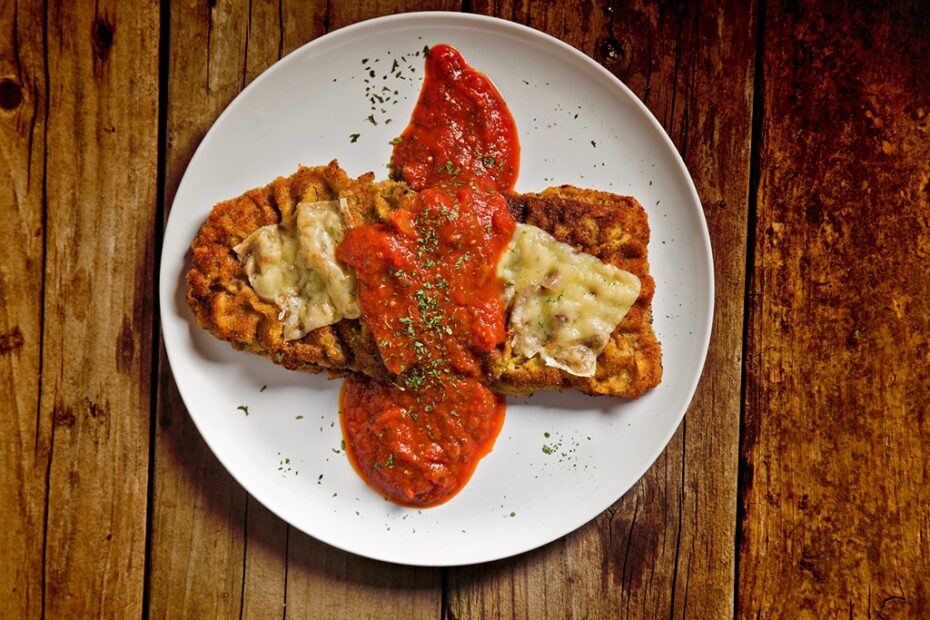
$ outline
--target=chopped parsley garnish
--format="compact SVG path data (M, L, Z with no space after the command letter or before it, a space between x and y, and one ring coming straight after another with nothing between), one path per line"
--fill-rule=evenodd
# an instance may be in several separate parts
M239 405L236 410L242 410L247 417L249 414L249 410L247 405Z
M365 120L369 121L372 125L377 126L378 124L373 115L374 114L370 114Z
M390 141L390 144L395 145L400 144L403 140L402 136L397 136Z
M361 134L357 133L352 133L354 134L350 134L350 142L352 143L356 143Z
M282 352L277 352L274 357L276 361L280 363L282 361L284 357L284 353Z
M555 450L554 448L548 445L543 445L542 449L543 453L547 455L551 455Z

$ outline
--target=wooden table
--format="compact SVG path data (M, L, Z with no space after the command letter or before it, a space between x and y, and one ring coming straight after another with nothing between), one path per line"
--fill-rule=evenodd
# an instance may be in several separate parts
M0 617L267 617L522 618L691 617L930 618L930 5L920 0L867 9L854 2L627 3L620 0L351 2L241 0L17 2L0 2L0 206L0 613ZM711 233L718 287L714 331L703 380L683 424L653 467L622 499L588 525L560 540L517 558L467 568L423 569L377 563L341 552L292 529L248 496L217 462L197 432L177 394L160 340L155 277L163 225L181 174L198 143L224 106L257 75L283 55L326 32L378 15L417 9L461 10L504 17L550 33L594 57L635 91L669 132L694 177Z

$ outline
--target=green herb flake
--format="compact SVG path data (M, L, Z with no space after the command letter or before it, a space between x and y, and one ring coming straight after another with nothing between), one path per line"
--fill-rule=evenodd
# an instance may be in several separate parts
M351 144L352 143L356 143L361 134L358 133L354 133L349 135Z
M304 416L302 415L299 415L295 416L296 421L297 420L300 420L304 418Z
M236 410L242 410L247 417L249 414L249 409L247 405L239 405Z
M280 363L283 359L284 357L284 353L282 352L277 352L274 357L276 361Z
M389 468L393 468L394 466L394 454L390 452L385 462L385 466Z
M267 385L263 385L260 389L259 391L260 393L265 391L267 389Z
M390 141L390 144L395 145L400 144L403 140L402 136L397 136Z
M553 454L556 450L554 448L548 445L542 445L542 450L544 454L549 455Z

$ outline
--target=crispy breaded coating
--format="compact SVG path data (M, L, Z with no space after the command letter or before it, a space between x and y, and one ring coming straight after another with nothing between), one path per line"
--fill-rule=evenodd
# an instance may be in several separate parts
M398 208L410 191L404 184L391 181L375 183L371 172L353 180L333 161L328 166L299 169L295 174L216 205L191 245L192 263L187 276L188 285L187 300L199 324L220 339L229 341L235 348L262 355L290 369L341 376L355 371L386 380L392 378L381 361L376 344L362 321L344 319L336 324L316 329L297 340L285 341L279 307L260 298L253 290L233 248L260 227L281 222L293 214L298 202L346 199L352 219L351 227L380 221L387 212ZM503 393L526 393L543 389L576 389L587 393L637 397L661 381L661 351L652 328L651 303L655 284L649 275L646 248L650 236L645 211L633 198L564 186L533 195L509 194L508 201L515 219L540 227L560 240L639 276L643 287L635 305L614 331L605 350L598 357L595 377L581 378L545 365L538 357L530 359L514 356L506 344L486 357L485 368L493 390Z
M348 225L355 226L379 221L379 214L395 209L407 190L404 185L389 181L376 184L372 173L353 180L334 161L324 167L301 167L293 176L277 179L265 187L252 190L215 206L191 246L192 264L187 276L188 285L187 300L199 324L220 339L228 341L236 348L265 356L290 369L339 375L352 371L388 378L374 342L359 320L346 320L314 330L299 340L285 341L278 306L261 299L251 287L233 248L258 228L279 222L293 214L297 204L306 201L346 199L354 221Z
M653 330L651 305L656 285L649 273L647 250L650 233L645 210L634 198L564 185L547 189L540 194L508 195L508 201L515 220L539 227L560 241L636 275L641 281L641 292L635 304L614 330L606 347L597 359L595 377L579 377L545 364L539 356L529 359L513 354L507 342L501 350L492 352L488 360L488 373L493 382L491 388L500 393L523 394L543 389L575 389L589 394L637 397L659 384L662 376L661 349Z

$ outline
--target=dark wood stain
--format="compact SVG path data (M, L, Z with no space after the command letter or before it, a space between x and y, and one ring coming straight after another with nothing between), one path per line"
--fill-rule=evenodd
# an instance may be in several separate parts
M114 43L116 30L115 26L106 15L96 17L92 24L91 36L96 58L101 62L105 62Z
M121 331L116 343L116 360L117 370L122 373L130 372L135 353L135 337L130 320L124 316L122 323Z
M24 345L24 338L18 326L16 326L10 331L0 335L0 355L10 353L20 348Z
M55 426L67 427L68 428L73 427L76 421L76 416L71 408L61 405L56 405L53 409L53 422Z

